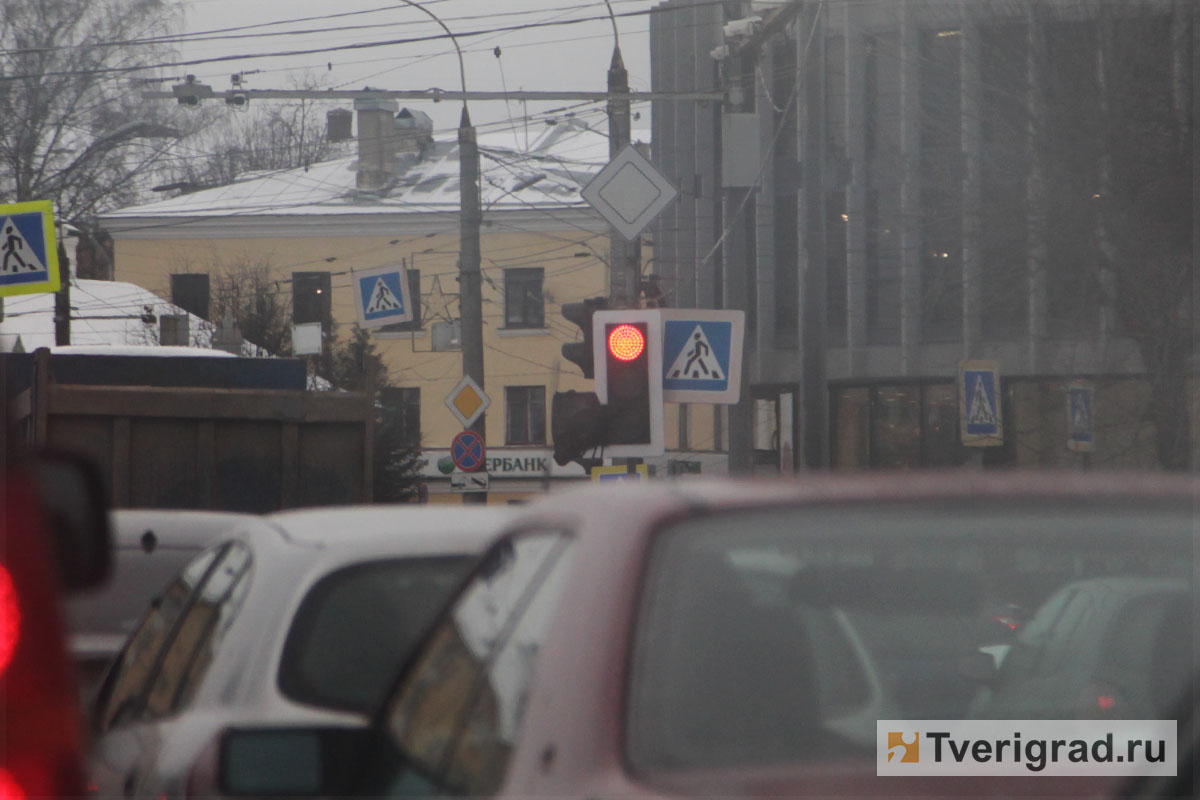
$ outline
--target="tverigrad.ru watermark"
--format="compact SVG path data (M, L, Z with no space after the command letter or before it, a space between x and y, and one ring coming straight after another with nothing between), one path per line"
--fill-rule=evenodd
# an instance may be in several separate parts
M881 720L877 722L877 774L881 776L1043 775L1054 776L1174 776L1177 768L1176 720Z

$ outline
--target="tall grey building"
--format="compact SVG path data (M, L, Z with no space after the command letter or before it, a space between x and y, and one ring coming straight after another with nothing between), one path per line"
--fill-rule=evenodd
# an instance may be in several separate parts
M654 264L672 305L746 309L748 398L730 411L722 435L735 471L792 457L797 467L952 466L971 460L959 434L958 366L965 359L997 362L1001 380L996 409L1004 423L1003 445L982 448L984 465L1190 466L1193 447L1194 314L1195 4L1186 0L814 0L791 3L666 0L651 17L652 80L655 91L725 88L727 103L656 102L653 112L653 159L682 189L681 201L660 218L653 232ZM1071 386L1089 394L1088 420L1070 411ZM754 433L765 405L775 417L771 442ZM1081 424L1093 438L1080 445Z

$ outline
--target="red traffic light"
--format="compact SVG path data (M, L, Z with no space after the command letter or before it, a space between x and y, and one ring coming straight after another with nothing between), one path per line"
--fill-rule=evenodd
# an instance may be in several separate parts
M609 334L607 344L609 352L618 360L627 362L636 359L644 352L646 345L645 335L639 328L628 324L622 324L613 329Z

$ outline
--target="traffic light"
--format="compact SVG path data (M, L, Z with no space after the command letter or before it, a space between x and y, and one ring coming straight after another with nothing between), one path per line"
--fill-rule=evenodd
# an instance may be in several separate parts
M584 377L590 379L594 378L593 331L592 319L595 312L607 307L607 298L597 297L578 302L562 304L562 316L581 329L582 341L564 344L561 349L564 358L579 366Z
M662 344L660 313L652 310L615 310L596 312L593 317L594 361L604 367L596 373L596 394L604 407L604 455L618 457L657 455L663 454Z
M331 303L331 273L327 271L319 272L293 272L293 324L300 324L320 322L327 330L329 326Z
M552 399L551 420L551 431L554 444L553 458L562 467L572 461L582 461L585 453L603 444L604 434L604 411L595 392L556 392Z

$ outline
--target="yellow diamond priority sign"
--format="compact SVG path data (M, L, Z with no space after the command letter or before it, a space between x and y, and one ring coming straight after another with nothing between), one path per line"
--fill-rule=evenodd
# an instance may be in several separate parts
M490 399L479 385L469 376L464 376L461 380L445 399L445 404L459 420L463 426L469 428L486 410L490 405Z

